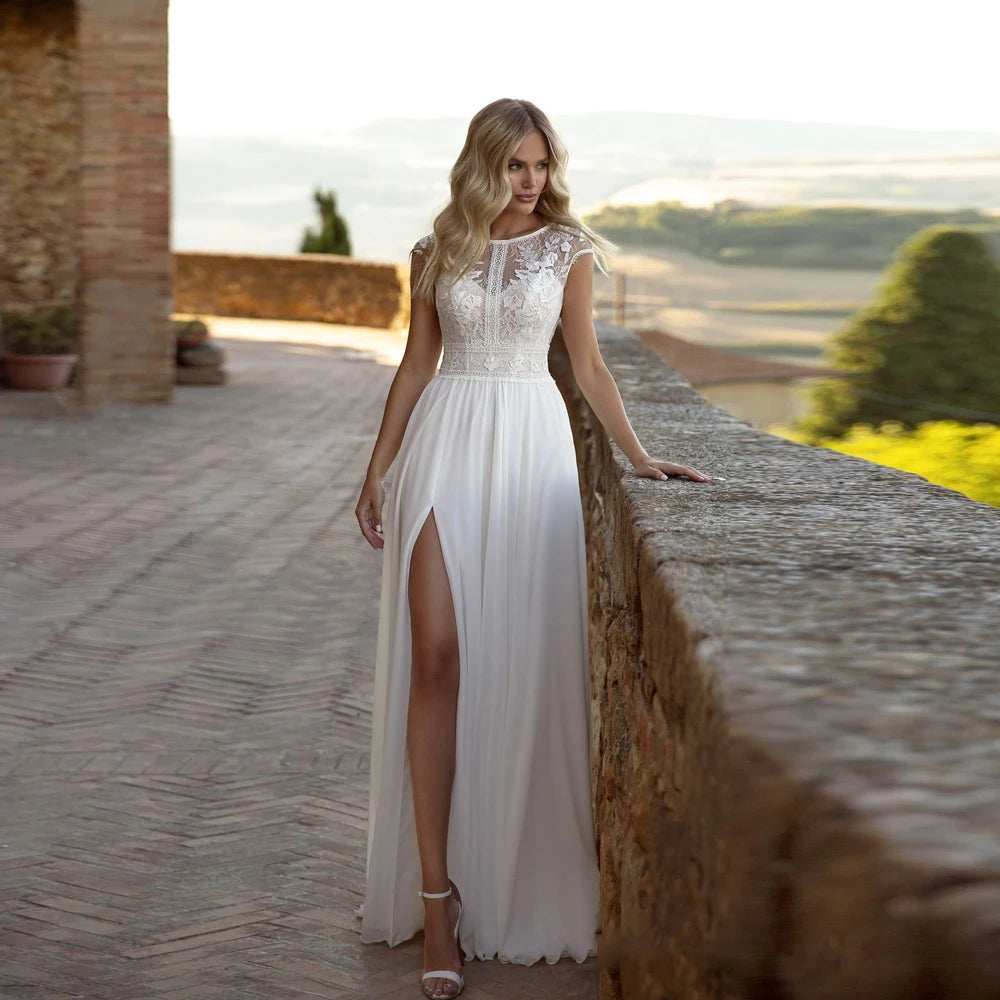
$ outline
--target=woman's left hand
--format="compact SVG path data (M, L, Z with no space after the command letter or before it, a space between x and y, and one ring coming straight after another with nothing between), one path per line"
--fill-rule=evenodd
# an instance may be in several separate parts
M707 482L712 481L710 477L700 472L694 468L672 463L648 459L634 464L634 470L639 476L661 480L665 480L672 476L685 476L696 482Z

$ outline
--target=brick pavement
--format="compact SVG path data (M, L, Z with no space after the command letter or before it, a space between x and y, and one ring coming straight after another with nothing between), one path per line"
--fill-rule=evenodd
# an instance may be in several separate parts
M228 386L178 388L172 406L108 406L99 416L71 415L50 395L0 391L0 778L4 804L0 845L0 997L18 1000L77 997L105 1000L191 1000L420 997L421 935L396 948L360 944L355 910L363 888L371 685L378 607L379 557L360 536L353 511L403 337L317 325L219 319L212 324L227 353ZM466 997L593 998L597 993L596 960L550 966L468 962Z

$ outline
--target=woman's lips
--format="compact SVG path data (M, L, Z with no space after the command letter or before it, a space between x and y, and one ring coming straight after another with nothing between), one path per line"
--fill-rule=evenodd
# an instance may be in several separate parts
M530 201L535 199L538 195L517 195L518 199L524 201Z

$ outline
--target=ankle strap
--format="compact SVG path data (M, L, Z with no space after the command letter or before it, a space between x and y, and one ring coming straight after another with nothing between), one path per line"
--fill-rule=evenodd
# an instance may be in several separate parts
M452 891L451 887L449 886L448 890L440 893L433 893L425 892L422 890L418 890L418 895L429 898L442 898L451 895Z

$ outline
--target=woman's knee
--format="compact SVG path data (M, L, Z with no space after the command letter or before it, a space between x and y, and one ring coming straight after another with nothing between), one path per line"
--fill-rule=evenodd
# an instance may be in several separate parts
M459 671L459 652L455 637L446 633L440 633L433 636L414 635L412 663L413 682L426 690L449 689L457 684Z

